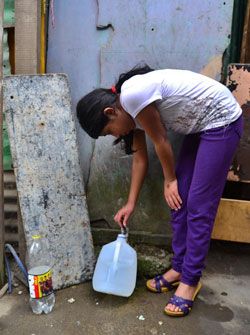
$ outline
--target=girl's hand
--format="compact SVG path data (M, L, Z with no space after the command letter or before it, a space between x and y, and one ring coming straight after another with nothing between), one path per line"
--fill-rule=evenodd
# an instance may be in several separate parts
M178 186L177 179L174 180L170 182L164 181L164 192L165 198L167 203L171 209L177 210L181 208L182 201L178 192Z
M120 225L121 229L122 227L127 225L129 217L130 217L134 210L134 205L128 203L120 209L114 217L115 222L116 222Z

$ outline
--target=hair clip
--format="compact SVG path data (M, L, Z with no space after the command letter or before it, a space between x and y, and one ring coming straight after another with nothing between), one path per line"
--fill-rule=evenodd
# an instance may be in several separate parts
M117 91L115 86L113 85L111 88L112 93L117 94Z

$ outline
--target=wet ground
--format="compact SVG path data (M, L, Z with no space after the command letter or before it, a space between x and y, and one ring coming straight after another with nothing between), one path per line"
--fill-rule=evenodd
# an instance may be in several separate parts
M190 315L184 318L173 319L163 314L162 310L172 293L164 294L153 294L144 289L144 281L140 280L134 293L129 299L101 294L93 291L90 283L86 283L56 292L56 304L52 314L39 316L32 314L28 302L28 294L25 288L20 286L16 288L13 294L4 296L0 301L0 335L7 335L51 335L75 335L79 334L94 335L104 334L115 335L167 335L171 334L178 335L214 335L233 334L250 335L250 245L243 244L213 241L211 246L203 279L203 287L195 302L194 307ZM71 298L76 300L72 303L67 302ZM17 293L23 291L21 295Z

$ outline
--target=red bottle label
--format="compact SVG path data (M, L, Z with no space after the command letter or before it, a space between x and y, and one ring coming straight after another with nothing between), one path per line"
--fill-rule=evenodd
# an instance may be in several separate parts
M43 274L36 275L30 274L28 274L29 289L30 293L30 297L38 299L49 295L53 292L52 279L52 273L50 269L49 271Z

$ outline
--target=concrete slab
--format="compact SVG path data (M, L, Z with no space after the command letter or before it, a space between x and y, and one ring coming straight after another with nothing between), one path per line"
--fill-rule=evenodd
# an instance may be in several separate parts
M177 319L170 318L161 313L171 294L158 295L146 291L143 281L138 282L134 294L128 299L100 294L92 290L91 283L82 284L56 292L56 303L54 311L48 315L35 316L30 310L28 302L28 295L22 287L23 293L18 296L19 286L12 295L5 295L0 301L0 335L9 335L16 334L25 335L29 334L42 335L75 335L79 334L94 335L104 334L113 335L167 335L172 334L179 335L183 334L188 335L229 335L233 334L250 335L250 269L249 265L250 245L212 241L206 269L203 278L203 287L196 301L192 312L188 317ZM67 300L73 297L76 300L71 305ZM146 320L138 320L141 314Z
M71 100L67 76L63 74L48 74L46 75L25 75L4 77L4 108L10 143L17 188L27 246L29 248L32 242L32 235L42 234L47 240L52 258L53 270L53 287L57 289L91 279L94 265L92 236L90 231L89 218L84 187L81 174L74 118L71 109Z

